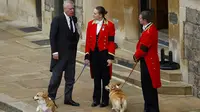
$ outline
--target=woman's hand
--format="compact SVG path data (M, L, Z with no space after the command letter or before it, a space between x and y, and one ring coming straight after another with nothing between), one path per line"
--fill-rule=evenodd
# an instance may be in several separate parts
M108 59L107 61L108 65L106 66L109 66L113 63L112 60Z
M58 60L59 58L59 56L57 52L55 53L53 53L53 59Z
M85 63L86 65L90 65L90 61L87 59L86 58Z

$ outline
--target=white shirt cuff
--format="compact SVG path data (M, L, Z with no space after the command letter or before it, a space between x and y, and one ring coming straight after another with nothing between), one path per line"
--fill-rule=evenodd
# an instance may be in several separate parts
M53 55L58 55L58 52L54 52Z

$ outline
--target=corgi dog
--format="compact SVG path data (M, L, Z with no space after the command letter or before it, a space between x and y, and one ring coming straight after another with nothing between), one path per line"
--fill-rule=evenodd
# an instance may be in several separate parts
M46 92L39 92L36 94L37 95L32 98L39 103L38 104L38 105L36 109L36 112L56 112L56 110L57 106L55 104L53 100L50 100L52 99L48 97L48 93Z
M127 108L127 102L126 97L124 93L120 88L119 85L120 87L121 83L111 83L109 84L105 87L108 91L109 89L109 97L112 104L112 110L115 110L117 112L125 112Z

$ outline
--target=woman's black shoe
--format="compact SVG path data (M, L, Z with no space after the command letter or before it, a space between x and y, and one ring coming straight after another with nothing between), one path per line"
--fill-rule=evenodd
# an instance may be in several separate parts
M94 107L95 107L97 106L101 103L93 102L91 106Z
M102 103L101 102L100 107L104 107L108 106L108 103Z

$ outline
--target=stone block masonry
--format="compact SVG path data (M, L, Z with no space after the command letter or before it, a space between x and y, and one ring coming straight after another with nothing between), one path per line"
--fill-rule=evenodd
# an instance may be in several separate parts
M185 56L187 59L189 63L188 64L188 69L189 75L188 73L189 79L189 83L193 85L193 95L199 98L200 98L200 11L195 9L189 8L187 6L186 11L186 20L184 26L184 42L185 52Z
M36 7L36 3L35 1L37 0L0 0L0 15L4 15L8 16L13 20L18 21L22 21L28 25L32 26L36 26L37 24Z

